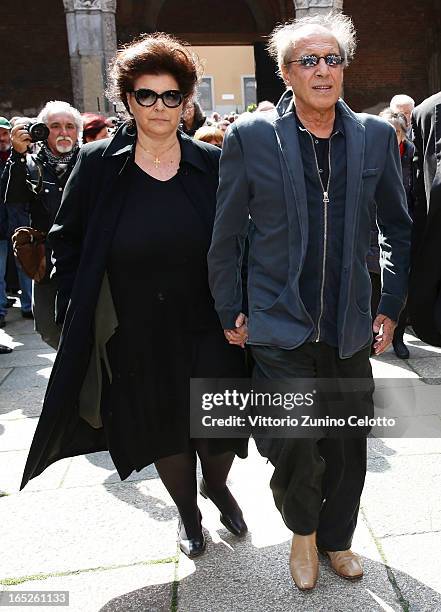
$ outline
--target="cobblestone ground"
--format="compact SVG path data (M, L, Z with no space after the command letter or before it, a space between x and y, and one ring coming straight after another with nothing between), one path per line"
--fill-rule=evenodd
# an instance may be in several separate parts
M18 489L25 460L41 408L42 399L55 354L42 343L32 329L32 322L21 318L18 306L10 310L6 328L0 331L0 343L14 346L14 353L0 356L0 585L4 591L55 590L70 591L70 611L216 612L415 611L441 612L441 439L432 437L408 439L370 439L369 444L369 466L353 548L364 557L365 579L354 584L335 576L323 560L317 587L312 593L300 593L292 584L287 563L291 536L274 507L268 485L271 470L252 445L249 460L236 460L231 473L231 488L243 508L251 532L241 541L224 529L211 502L201 499L200 506L210 536L206 553L194 563L178 552L176 544L177 512L152 466L121 483L107 452L63 460L55 464L19 493ZM406 395L418 390L422 410L418 421L421 437L440 429L441 350L425 345L410 335L405 335L412 355L408 362L401 362L390 352L372 362L379 387L384 379L396 379ZM29 610L23 606L16 606L14 610Z

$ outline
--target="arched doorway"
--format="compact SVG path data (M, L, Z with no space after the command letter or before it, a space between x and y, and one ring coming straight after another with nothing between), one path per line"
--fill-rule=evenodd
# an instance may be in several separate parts
M266 38L277 24L294 17L294 5L292 0L215 0L188 0L184 3L179 0L118 0L116 15L116 28L119 43L123 43L143 32L164 31L175 35L196 46L245 45L252 46L257 84L257 100L269 99L275 102L284 90L282 82L275 74L275 67L265 50Z

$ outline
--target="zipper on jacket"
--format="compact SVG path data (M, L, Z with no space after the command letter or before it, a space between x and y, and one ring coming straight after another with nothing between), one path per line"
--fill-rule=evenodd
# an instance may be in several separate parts
M328 179L326 189L323 183L318 162L316 150L314 144L314 139L311 133L307 130L306 130L310 136L313 149L317 172L320 183L323 193L323 218L324 222L323 245L322 274L320 294L320 311L317 323L317 336L314 342L319 342L321 334L320 326L324 308L324 294L325 278L327 251L327 231L328 215L329 193L331 177L331 145L332 139L337 132L335 132L329 137L328 156Z

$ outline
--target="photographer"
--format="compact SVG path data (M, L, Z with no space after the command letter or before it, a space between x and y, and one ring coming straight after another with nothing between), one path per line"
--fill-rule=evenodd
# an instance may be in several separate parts
M52 101L47 103L38 116L37 123L46 125L17 125L11 130L12 153L2 176L2 191L5 195L6 205L12 205L28 203L31 227L46 234L51 227L61 202L64 188L78 156L78 136L82 126L82 119L80 113L68 103L60 101ZM46 272L42 281L33 283L33 311L35 319L35 328L47 344L56 349L58 345L60 330L55 323L55 301L56 289L54 281L50 279L51 266L50 249L46 245ZM31 142L41 142L41 147L37 153L28 153Z

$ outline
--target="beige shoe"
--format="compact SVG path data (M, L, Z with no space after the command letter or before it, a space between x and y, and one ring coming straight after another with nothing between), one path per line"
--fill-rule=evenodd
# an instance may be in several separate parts
M355 553L350 550L346 550L342 551L325 551L325 554L329 557L333 570L340 576L349 580L354 580L362 578L363 574L363 568L361 558Z
M293 536L290 557L290 568L292 577L297 587L301 590L310 590L314 588L317 582L319 565L316 544L316 532L306 536L295 534Z

